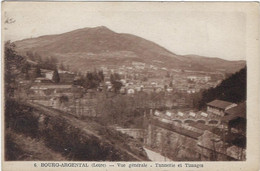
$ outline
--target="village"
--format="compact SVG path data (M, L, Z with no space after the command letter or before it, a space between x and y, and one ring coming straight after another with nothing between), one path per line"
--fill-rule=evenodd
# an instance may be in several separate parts
M192 108L193 106L192 95L208 88L217 86L224 77L219 73L208 73L204 74L198 73L198 74L177 70L169 70L165 68L159 68L152 65L146 66L146 64L139 62L132 62L132 66L122 66L118 68L112 66L108 67L102 66L100 69L103 79L98 82L96 86L89 88L83 87L83 84L78 84L82 76L74 72L61 70L57 70L59 78L58 82L53 81L54 70L40 69L38 68L39 75L34 79L27 80L21 79L19 83L20 90L25 89L22 87L26 86L29 91L23 94L33 101L51 107L73 112L73 113L86 112L88 116L96 116L95 111L90 106L95 103L96 96L102 96L103 92L110 93L115 91L115 88L111 82L111 75L117 75L116 81L119 82L118 93L122 95L133 96L141 93L152 94L150 93L161 94L163 100L159 103L154 104L150 104L152 108L167 107L168 109L177 108ZM37 67L32 67L29 72L29 75L33 75Z
M206 110L199 110L194 107L192 95L207 89L216 87L225 77L219 73L200 73L178 70L169 70L165 68L160 68L139 62L133 62L131 66L122 66L118 68L107 67L103 66L100 70L103 78L98 83L96 87L88 89L78 83L82 76L71 71L59 70L38 69L33 66L29 72L39 72L39 76L32 80L20 80L16 96L22 97L31 102L55 109L60 110L79 117L83 119L96 118L103 119L105 110L101 110L101 102L105 99L113 99L114 96L131 98L135 99L141 94L148 96L156 96L155 100L144 102L148 99L142 99L134 108L141 112L141 125L134 124L126 126L116 122L108 122L110 128L128 135L141 142L146 150L150 150L171 160L219 160L223 161L228 160L245 160L245 142L246 102L238 104L220 100L215 100L207 104ZM120 83L117 88L111 79L111 75L114 75L114 80Z

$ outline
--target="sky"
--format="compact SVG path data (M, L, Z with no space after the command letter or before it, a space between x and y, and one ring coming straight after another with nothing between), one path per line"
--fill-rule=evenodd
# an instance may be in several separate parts
M3 13L5 20L9 18L9 22L4 24L5 29L3 33L5 40L9 40L13 41L45 35L58 34L81 28L101 26L105 26L118 33L130 33L152 41L164 47L174 53L181 55L195 54L196 55L211 57L217 57L228 60L245 60L246 56L246 23L247 21L246 14L238 3L178 3L162 3L158 2L152 3L145 2L141 3L118 3L114 2L106 3L94 3L88 2L76 3L62 2L56 3L52 2L46 3L37 2L31 3L8 2L3 5L4 13Z

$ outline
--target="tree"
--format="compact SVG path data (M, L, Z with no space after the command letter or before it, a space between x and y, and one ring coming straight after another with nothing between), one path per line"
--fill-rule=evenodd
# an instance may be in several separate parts
M28 69L25 73L25 80L29 80L30 78L28 71Z
M167 70L166 77L169 78L170 76L170 74Z
M143 77L142 81L148 81L148 78L147 77Z
M65 67L61 61L59 68L61 70L65 70Z
M90 73L92 72L88 72L85 79L84 83L84 87L88 89L90 89L97 88L99 84L100 81L97 73L96 72Z
M59 97L59 102L62 104L68 102L69 100L68 96L63 95Z
M173 87L173 85L172 81L170 81L169 86L169 87Z
M98 72L98 76L101 82L105 81L104 80L104 75L102 70Z
M121 79L119 74L118 73L114 73L114 79L117 81Z
M114 90L116 93L119 92L120 88L121 90L122 84L120 81L115 81L114 80L113 85Z
M60 81L60 79L57 69L55 69L53 75L52 79L55 83L59 83Z
M37 78L38 77L42 77L41 71L39 66L37 65L35 73L35 77Z
M21 71L24 75L25 80L29 80L30 78L29 73L29 69L32 67L27 63L26 62L23 66L22 64Z
M42 64L43 63L42 58L36 51L34 54L34 58L36 61L37 62L40 64Z
M19 74L22 74L21 69L26 63L26 61L22 56L18 55L16 51L15 50L15 44L14 44L9 41L7 41L6 43L5 41L4 58L4 62L5 70L4 74L5 94L6 98L13 97L14 97L14 92L17 87L17 85L16 81L15 81Z
M110 76L110 81L112 84L115 80L114 75L112 73Z
M202 93L202 97L199 103L199 107L200 109L206 106L206 103L216 99L227 101L235 103L239 103L245 101L246 99L246 95L247 73L246 67L245 67L238 72L232 75L228 78L222 81L217 87L206 90Z
M57 65L58 61L55 57L52 56L52 57L45 58L45 60L41 62L38 63L41 65L41 67L46 69L53 70L57 69ZM38 59L40 60L41 59L39 55Z
M35 58L32 52L31 51L27 51L26 54L28 58L29 59L33 61L35 61Z
M66 68L67 71L71 70L70 69L70 65L67 65Z
M50 63L56 66L58 62L57 58L53 56L52 55L49 59Z
M111 74L110 77L110 81L113 87L115 92L119 92L120 88L121 90L122 84L120 81L120 75L117 73L113 73L115 74Z

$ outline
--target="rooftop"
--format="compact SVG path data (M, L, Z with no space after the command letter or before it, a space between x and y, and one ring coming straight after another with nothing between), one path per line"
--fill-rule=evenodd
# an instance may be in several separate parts
M175 109L171 110L163 111L155 110L154 114L158 116L160 116L160 118L164 118L172 120L172 119L176 120L177 119L181 120L190 119L201 120L199 119L205 120L209 120L216 119L216 120L220 119L220 117L215 115L210 115L207 113L200 111L186 110L188 111L182 110L176 110Z
M189 123L189 125L196 128L201 130L205 130L212 131L212 130L214 127L206 125L201 123L193 122L194 123Z
M50 80L50 79L43 77L38 77L34 80Z
M216 100L212 101L206 104L209 106L216 107L221 109L225 109L229 106L233 104L235 104L230 102L219 100Z
M181 127L175 126L174 124L162 122L161 120L156 119L152 119L152 123L155 125L165 129L168 129L169 130L185 136L195 139L199 139L197 138L199 137L203 134L200 133L185 129L184 129Z
M34 85L30 88L33 89L55 89L57 88L62 89L60 88L64 89L67 89L75 87L81 88L80 86L76 86L69 84L43 84L45 85L41 84L39 85Z
M238 118L238 117L242 118L246 118L246 102L245 102L238 104L238 106L234 107L230 109L229 109L224 113L228 114L221 119L227 121L228 121Z

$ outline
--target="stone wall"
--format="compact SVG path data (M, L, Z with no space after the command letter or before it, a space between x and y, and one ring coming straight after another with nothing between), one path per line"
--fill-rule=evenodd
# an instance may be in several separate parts
M191 138L187 136L179 134L179 133L165 129L161 127L151 124L149 124L145 133L144 144L149 148L150 148L155 151L160 153L165 156L175 161L185 161L200 160L200 156L198 152L197 151L197 139Z

